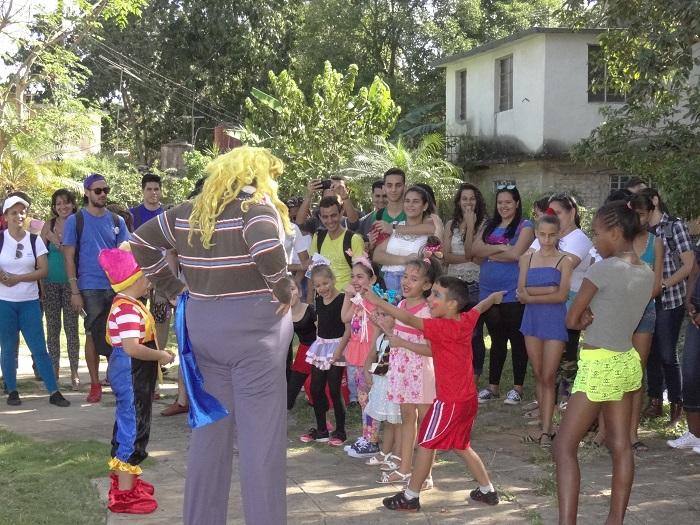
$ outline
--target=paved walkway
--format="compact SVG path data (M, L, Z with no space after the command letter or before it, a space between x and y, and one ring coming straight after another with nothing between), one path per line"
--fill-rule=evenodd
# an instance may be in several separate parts
M290 524L438 524L556 524L553 472L547 451L521 443L521 437L527 430L516 409L495 405L482 411L476 426L473 444L484 460L504 500L498 507L486 507L465 501L467 490L475 486L454 454L441 455L434 469L435 488L422 496L423 511L417 514L393 513L381 508L381 498L396 492L398 488L374 483L378 471L359 460L349 458L340 450L318 445L309 446L298 443L297 434L312 420L311 411L305 407L295 410L289 420L288 478L288 503ZM700 455L669 450L660 438L644 436L651 450L638 458L636 478L626 524L657 524L672 519L674 523L696 523L700 515ZM113 423L114 399L107 393L102 403L94 405L84 403L85 393L65 392L73 404L68 410L49 406L46 395L24 394L21 407L0 406L0 427L41 440L75 440L92 439L108 443ZM145 471L145 478L155 484L160 508L150 516L108 516L108 524L136 523L146 525L180 523L188 433L185 416L164 418L156 414L171 400L155 402L150 454L154 461ZM607 512L610 477L610 460L606 452L582 448L582 474L581 523L602 523ZM239 485L234 464L228 524L243 524L240 510ZM96 480L102 497L106 499L107 481L106 477ZM28 378L28 357L23 355L20 373ZM174 394L174 385L167 384L162 392ZM87 378L86 371L81 370L81 376Z

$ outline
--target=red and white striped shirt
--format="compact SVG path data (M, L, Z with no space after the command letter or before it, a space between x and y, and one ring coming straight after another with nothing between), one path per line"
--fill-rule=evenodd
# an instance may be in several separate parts
M123 339L132 338L138 338L138 342L143 344L146 336L146 325L145 320L134 304L130 303L122 303L112 307L108 319L108 328L112 346L121 346Z

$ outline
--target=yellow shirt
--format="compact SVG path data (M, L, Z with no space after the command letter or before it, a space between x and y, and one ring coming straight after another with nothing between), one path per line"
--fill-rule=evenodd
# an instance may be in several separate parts
M332 239L327 233L322 243L320 254L330 260L331 264L331 268L336 278L336 287L338 291L343 292L350 281L351 277L351 268L348 264L343 251L343 241L345 233L345 228L336 239ZM352 256L361 256L364 252L364 241L360 235L352 234L351 245ZM314 234L310 250L311 255L318 253L317 243L318 235Z

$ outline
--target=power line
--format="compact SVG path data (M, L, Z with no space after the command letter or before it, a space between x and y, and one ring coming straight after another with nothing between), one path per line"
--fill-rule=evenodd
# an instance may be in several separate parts
M113 54L143 69L152 73L163 80L181 89L190 95L191 97L196 98L198 93L183 85L163 75L150 67L140 63L132 58L125 55L94 37L89 37L99 46L107 50ZM228 110L222 106L213 102L209 102L214 106L208 106L213 110L217 108L220 113L234 120L239 121L238 117L228 113ZM209 60L214 56L212 55Z

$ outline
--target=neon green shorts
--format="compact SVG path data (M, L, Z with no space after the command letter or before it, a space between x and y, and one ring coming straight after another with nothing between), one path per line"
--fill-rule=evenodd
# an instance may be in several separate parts
M590 401L598 402L609 401L620 401L624 394L639 389L641 385L642 375L640 356L634 348L624 352L601 349L581 349L578 364L578 369L572 393L584 392Z

